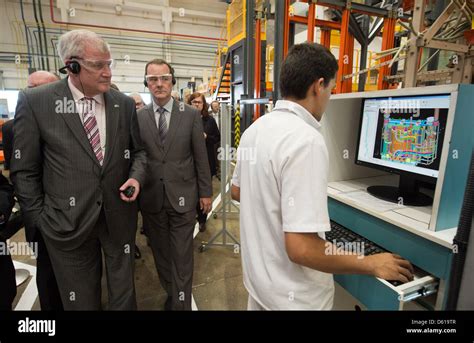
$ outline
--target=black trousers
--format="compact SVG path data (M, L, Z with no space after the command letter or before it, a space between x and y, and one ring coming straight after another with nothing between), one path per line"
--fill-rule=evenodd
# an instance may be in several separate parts
M200 207L200 203L199 200L196 209L197 213L197 217L199 224L205 224L207 220L207 214L202 211Z
M196 214L194 210L184 213L179 213L174 210L167 197L165 197L163 207L159 213L153 214L142 212L145 232L150 241L150 245L152 250L160 282L170 298L170 306L172 311L183 310L191 310L192 303L191 299L194 261L193 256L193 236Z
M0 311L8 311L12 310L12 305L17 292L16 287L15 271L12 260L10 255L6 254L0 254ZM2 244L2 251L6 249L6 243L4 240L0 240L0 244Z
M37 271L36 282L38 290L41 310L46 311L63 311L63 306L52 264L43 238L39 230L37 230L35 236L35 243L37 243Z

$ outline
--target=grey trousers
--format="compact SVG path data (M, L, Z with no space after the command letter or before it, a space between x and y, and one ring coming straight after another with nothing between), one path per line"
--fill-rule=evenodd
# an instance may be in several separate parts
M196 221L196 211L194 210L184 213L179 213L174 210L165 195L163 207L159 213L155 214L146 213L142 212L145 233L149 239L155 262L161 284L171 299L171 310L191 310L191 301L193 270L193 234Z
M50 243L47 237L44 237L56 277L63 305L65 310L101 310L102 251L103 251L106 269L108 296L108 310L137 310L134 280L134 263L135 237L133 236L125 246L117 243L110 237L105 220L105 215L102 211L95 226L87 240L79 247L71 251L62 251Z

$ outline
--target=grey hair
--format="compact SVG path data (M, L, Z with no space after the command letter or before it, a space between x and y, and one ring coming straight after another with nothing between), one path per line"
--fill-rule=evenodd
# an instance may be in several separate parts
M129 94L129 97L133 97L137 96L138 97L143 101L143 99L140 94L136 92L133 92Z
M72 30L62 35L59 40L58 45L58 53L61 59L65 63L69 59L74 56L81 57L86 46L93 46L103 53L110 53L110 47L108 43L101 37L94 32L87 30Z

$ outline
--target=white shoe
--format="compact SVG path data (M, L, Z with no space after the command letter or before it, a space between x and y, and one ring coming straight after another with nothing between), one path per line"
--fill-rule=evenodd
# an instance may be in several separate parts
M16 269L15 272L16 281L16 285L17 287L19 286L27 280L30 275L30 273L28 270L24 269Z

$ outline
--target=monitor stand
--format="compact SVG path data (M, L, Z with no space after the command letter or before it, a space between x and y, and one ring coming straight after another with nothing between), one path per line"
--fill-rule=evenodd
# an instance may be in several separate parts
M432 204L433 200L431 197L420 192L418 187L416 178L412 176L402 174L400 176L399 187L387 186L371 186L367 188L368 193L380 199L402 205L413 206L428 206Z

